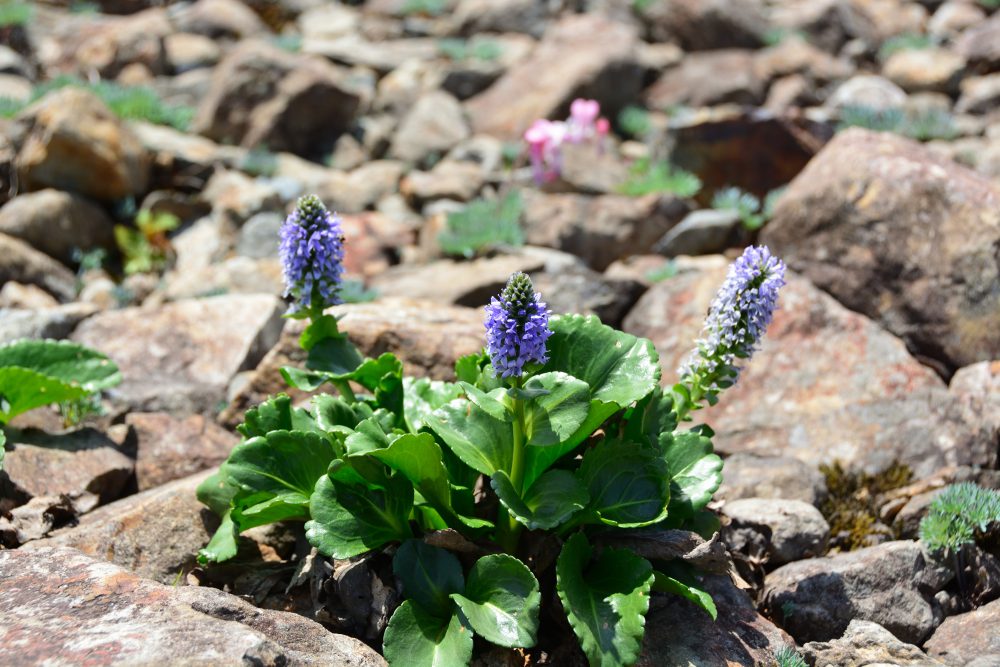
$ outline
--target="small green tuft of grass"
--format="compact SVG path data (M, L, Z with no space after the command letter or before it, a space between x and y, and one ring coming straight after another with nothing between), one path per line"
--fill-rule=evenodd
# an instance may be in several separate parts
M362 303L374 301L379 295L378 291L374 289L368 289L362 281L349 279L342 281L339 294L344 303Z
M927 514L921 521L919 531L920 540L934 551L955 551L965 545L974 543L988 531L992 525L1000 523L1000 492L990 489L986 489L970 482L950 485L933 500Z
M30 22L33 15L33 8L31 4L17 0L2 0L0 3L0 28L26 25Z
M920 50L930 48L936 45L935 39L931 36L917 33L905 33L887 39L881 46L878 53L879 59L883 62L887 61L893 54L904 51L913 50Z
M635 138L640 138L644 137L650 133L652 129L652 124L649 112L641 107L631 105L626 107L619 113L617 118L618 124L622 131Z
M807 667L807 664L794 648L785 645L775 653L775 659L777 667Z
M421 15L438 16L444 13L447 8L447 0L407 0L402 7L402 13L406 15Z
M665 161L654 162L644 158L635 162L626 181L619 186L619 192L629 196L640 196L657 193L671 193L683 198L694 197L700 190L703 184L695 174L673 166Z
M679 271L676 261L672 259L669 259L661 265L647 272L645 278L652 283L660 282L675 277Z
M514 190L501 199L495 200L480 199L470 203L465 209L448 215L445 229L438 237L439 246L445 254L470 258L484 251L502 245L519 246L524 244L524 234L520 224L524 204L519 193Z

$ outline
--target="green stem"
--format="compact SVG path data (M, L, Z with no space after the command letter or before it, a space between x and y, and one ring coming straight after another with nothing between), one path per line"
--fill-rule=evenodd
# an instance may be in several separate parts
M332 381L332 383L338 390L345 400L352 404L357 402L357 399L352 389L351 389L349 381L345 380Z
M523 487L525 471L525 455L524 428L525 415L523 399L517 397L513 398L514 418L512 426L513 434L513 447L511 468L509 474L515 492L520 496L523 491ZM510 555L515 553L522 525L502 507L502 511L499 520L498 538L501 545ZM517 378L512 381L513 388L521 388L521 378Z

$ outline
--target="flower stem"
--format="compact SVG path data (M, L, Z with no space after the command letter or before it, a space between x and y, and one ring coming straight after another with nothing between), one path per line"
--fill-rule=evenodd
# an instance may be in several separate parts
M515 491L520 496L523 491L525 470L524 413L524 401L519 397L513 398L514 418L512 425L513 443L512 462L510 471L510 478ZM515 553L522 525L504 509L499 518L498 541L509 554ZM512 382L513 388L521 388L521 378L515 378Z
M345 400L352 404L358 401L357 399L352 389L351 389L349 381L345 380L332 381L332 383L338 390Z

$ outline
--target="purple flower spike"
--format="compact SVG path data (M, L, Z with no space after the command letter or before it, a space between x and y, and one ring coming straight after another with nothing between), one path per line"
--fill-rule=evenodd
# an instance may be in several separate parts
M314 195L308 195L299 199L294 210L286 219L280 230L280 253L286 287L285 296L291 296L294 300L289 312L318 308L322 309L340 303L339 293L343 271L344 239L339 219L328 211L319 198Z
M739 369L733 366L737 359L750 359L771 321L776 307L779 290L785 283L785 264L764 246L756 247L750 246L729 268L726 280L711 305L704 329L704 337L697 342L697 348L679 371L682 379L698 378L709 385L705 389L719 389L718 380L725 380L731 383L738 377Z
M550 312L539 293L535 293L530 277L519 271L511 276L499 299L494 297L486 308L487 349L495 374L504 377L521 377L525 364L532 363L544 364L547 360L546 343L552 332L548 326Z

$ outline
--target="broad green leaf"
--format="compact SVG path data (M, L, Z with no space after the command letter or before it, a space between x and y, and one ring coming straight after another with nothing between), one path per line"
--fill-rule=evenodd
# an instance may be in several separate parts
M364 358L355 346L348 339L346 335L338 333L331 335L329 331L321 331L317 330L313 339L308 340L308 355L306 366L309 370L318 371L340 376L352 373L362 364Z
M541 598L539 584L529 569L520 560L505 554L496 554L480 558L470 571L464 593L454 593L450 596L460 608L475 632L494 644L507 647L531 647L536 643Z
M354 433L347 436L345 443L347 455L354 456L371 452L388 447L389 443L388 437L379 424L373 417L359 423Z
M449 526L458 529L465 527L475 529L491 527L489 522L473 518L459 516L452 505L452 495L448 472L444 464L442 450L430 433L421 434L405 434L397 438L386 448L371 452L371 456L381 461L407 478L428 504L435 508Z
M485 360L485 355L481 352L460 357L456 362L455 367L455 373L458 381L472 384L476 384L480 377L482 366Z
M658 522L667 516L669 489L666 467L656 448L625 441L605 440L584 454L577 475L588 491L590 499L587 510L603 523L624 528L645 526Z
M717 620L717 610L713 599L707 592L692 584L685 583L660 571L654 572L655 579L652 590L681 596L689 600L709 614L713 620Z
M47 376L33 370L16 366L0 367L0 423L5 423L17 415L35 408L53 403L85 398L90 392L80 386L75 386L53 377Z
M460 385L470 401L480 408L492 417L503 422L508 422L512 421L513 417L509 407L502 400L505 394L505 390L501 389L494 390L488 393L481 390L471 384L462 382Z
M560 371L587 383L591 392L591 405L586 419L572 436L562 444L543 448L529 448L526 455L526 482L530 483L559 459L573 450L588 437L606 420L620 410L643 398L658 386L661 373L658 356L651 342L614 329L603 324L595 316L565 315L551 317L550 326L553 332L547 343L549 360L540 372Z
M238 548L237 540L238 536L238 530L230 515L228 510L222 516L220 525L207 545L199 551L197 559L202 564L223 562L232 558L237 554Z
M326 339L344 337L339 331L337 318L331 315L325 314L317 318L312 320L305 328L299 339L300 346L305 350L309 351L321 341Z
M320 428L328 432L336 430L341 426L354 430L362 420L371 417L371 409L363 403L350 404L341 397L328 394L318 394L312 398L313 413L316 421Z
M587 505L590 497L586 489L573 473L565 470L551 470L544 473L525 493L523 499L518 495L506 473L499 471L492 476L491 483L500 501L517 520L532 530L549 530L561 524Z
M525 390L530 392L543 391L538 397L526 402L525 417L525 436L528 445L542 447L556 445L568 441L584 422L588 415L590 407L590 391L587 383L561 372L550 372L530 378L525 384Z
M583 533L575 533L565 544L556 564L557 592L570 623L591 666L616 667L633 664L638 658L644 631L645 616L649 607L649 592L655 577L649 562L627 550L605 548L597 558L592 560L592 550Z
M453 594L462 592L465 587L462 567L456 556L444 549L428 545L421 540L411 539L404 542L397 551L393 559L393 572L402 584L405 598L415 603L422 609L439 618L446 618L451 615L454 605L449 597Z
M13 366L30 370L68 385L77 386L89 393L115 386L121 382L122 377L116 364L103 353L69 341L41 340L20 340L0 347L0 368Z
M668 436L677 428L677 416L674 410L674 403L672 395L664 392L658 387L653 393L641 400L627 416L624 429L624 437L637 442L647 442L655 446L661 442L661 437Z
M414 433L419 432L425 425L430 414L435 410L451 401L460 397L463 393L461 387L457 384L423 378L417 379L406 376L403 380L403 395L404 417L407 428Z
M389 542L404 540L413 537L407 521L413 505L413 486L401 475L384 478L380 489L356 480L356 476L340 470L319 479L310 501L311 520L306 523L306 534L310 543L326 556L341 559L350 558L380 547Z
M383 653L390 667L458 667L469 664L472 658L473 638L471 629L463 625L457 612L442 620L422 610L408 599L398 607L390 619L384 635Z
M224 472L232 482L251 493L266 492L290 504L307 505L316 483L324 474L337 453L334 446L324 437L314 432L275 430L262 437L258 436L237 445L233 450L224 467Z
M248 439L257 436L265 436L272 431L283 430L316 431L317 425L310 414L303 409L292 407L290 397L284 394L279 394L248 410L244 416L244 422L237 427L237 431Z
M230 517L239 532L255 527L286 520L304 520L309 519L308 506L297 502L289 502L285 496L272 496L266 493L257 493L245 496L240 494L234 499Z
M453 453L467 465L481 473L491 475L498 470L510 470L512 461L513 439L511 424L503 422L493 417L472 402L460 399L451 402L436 411L430 416L427 424L446 443Z
M240 487L230 480L222 468L200 483L196 490L196 496L199 501L207 506L220 517L229 512L232 501L240 491Z
M685 431L661 438L663 456L670 482L670 497L669 512L683 518L691 517L709 503L721 484L723 463L722 459L714 453L711 439L692 431Z

